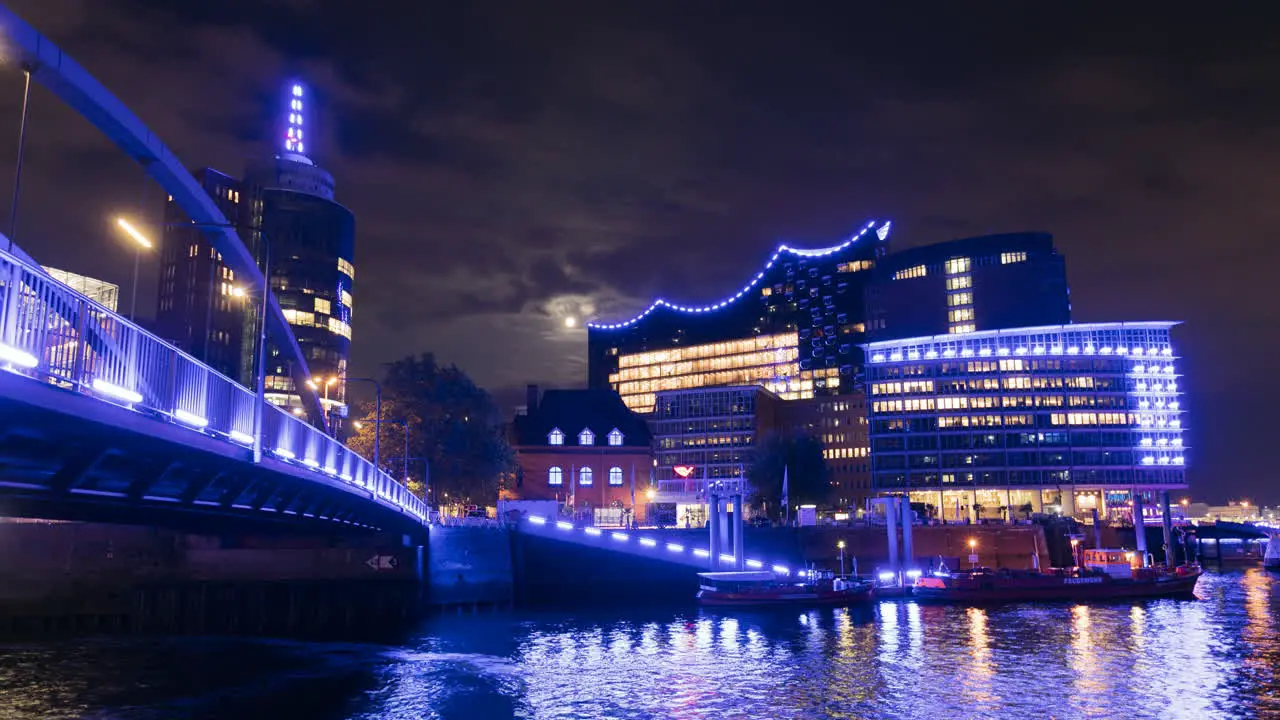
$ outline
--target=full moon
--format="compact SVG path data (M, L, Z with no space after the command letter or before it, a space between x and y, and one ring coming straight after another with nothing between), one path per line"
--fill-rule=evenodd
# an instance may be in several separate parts
M568 316L564 318L564 326L567 328L573 328L576 326L577 322L576 318L572 316Z

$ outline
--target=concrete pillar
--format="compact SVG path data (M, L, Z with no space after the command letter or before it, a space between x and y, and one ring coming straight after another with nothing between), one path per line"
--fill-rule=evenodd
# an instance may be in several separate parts
M913 548L913 526L914 514L911 508L910 497L903 498L902 505L902 516L901 516L903 527L902 531L903 563L904 568L909 568L913 566L914 555Z
M1099 513L1096 508L1091 511L1092 513L1094 539L1095 549L1102 549L1102 544L1100 522Z
M714 494L708 494L708 512L710 567L712 571L720 568L720 532L719 496Z
M1162 518L1163 536L1163 540L1165 552L1165 561L1166 567L1172 567L1176 565L1176 552L1173 544L1172 531L1172 523L1169 491L1165 490L1160 493L1160 503Z
M1005 519L1006 524L1013 524L1015 516L1015 509L1013 506L1011 491L1010 489L1006 488Z
M1031 501L1033 513L1040 514L1044 512L1043 494L1043 490L1039 488L1034 488L1031 493Z
M898 511L896 504L898 498L887 498L885 504L889 561L890 570L896 574L899 568L898 549L898 540L896 522Z
M976 509L977 501L976 490L970 491L970 499L968 512L970 524L977 524L978 520L977 507Z
M937 516L937 520L946 523L946 509L944 503L944 493L940 490L938 491Z
M745 571L744 542L744 519L745 515L744 508L744 495L740 493L734 496L734 526L733 530L735 566L738 571Z
M731 519L729 515L729 509L732 495L726 495L720 496L718 505L721 518L719 526L720 530L720 546L723 552L727 553L732 551L733 543L731 536Z
M1142 496L1138 490L1135 489L1131 491L1133 520L1137 550L1140 556L1141 561L1144 567L1146 566L1147 544Z

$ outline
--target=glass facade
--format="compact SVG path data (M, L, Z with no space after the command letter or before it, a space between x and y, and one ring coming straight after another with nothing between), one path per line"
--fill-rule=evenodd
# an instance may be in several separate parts
M618 360L619 370L609 376L610 386L621 395L625 404L635 412L652 413L658 392L722 386L760 384L786 399L813 398L815 386L838 388L839 379L837 370L801 371L799 364L798 334L785 333L695 346L652 351L620 356Z
M1170 341L1171 322L1142 322L1066 325L932 336L867 344L867 387L874 488L881 493L924 493L945 509L952 503L943 496L961 490L965 505L983 506L981 494L994 492L1000 506L1023 505L1004 489L1054 489L1065 512L1071 512L1108 490L1185 488L1185 411L1181 404L1179 363ZM1018 491L1035 507L1051 499L1047 495ZM1077 497L1076 488L1092 491Z

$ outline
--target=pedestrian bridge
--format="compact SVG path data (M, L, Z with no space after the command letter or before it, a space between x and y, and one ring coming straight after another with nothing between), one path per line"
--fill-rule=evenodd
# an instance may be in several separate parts
M255 393L111 311L53 279L40 266L19 254L0 251L0 512L6 515L215 528L225 528L228 518L260 523L419 532L428 518L425 504L384 472L318 428L268 403L259 403ZM255 462L255 444L261 446L261 458Z

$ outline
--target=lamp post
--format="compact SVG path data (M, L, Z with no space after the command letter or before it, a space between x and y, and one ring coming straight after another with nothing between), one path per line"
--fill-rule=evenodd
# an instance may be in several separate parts
M8 251L12 252L17 219L20 188L29 103L31 76L31 68L24 65L23 69L25 80L21 111L20 128L11 209L8 237Z
M977 563L977 558L976 549L977 543L976 539L972 537L968 539L968 546L970 553L971 568L976 569Z
M140 258L142 249L151 249L154 244L149 239L123 217L116 217L116 223L126 235L135 241L135 262L133 271L131 307L129 319L136 322L136 305L139 276Z
M375 391L375 409L373 462L376 468L380 468L380 456L381 412L382 390L380 382L372 378L346 378L345 381L349 384L353 382L367 382L373 384Z
M842 578L844 575L844 552L846 545L845 540L838 540L837 546L839 551L840 573Z

